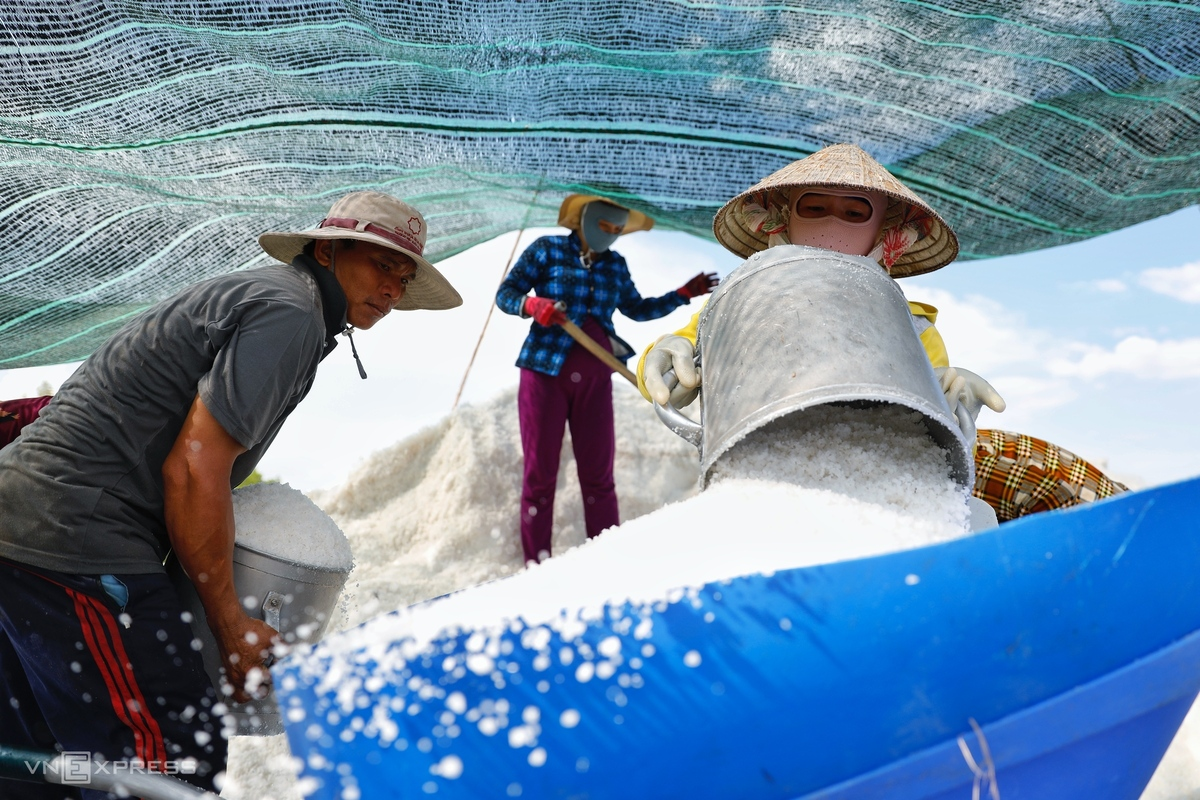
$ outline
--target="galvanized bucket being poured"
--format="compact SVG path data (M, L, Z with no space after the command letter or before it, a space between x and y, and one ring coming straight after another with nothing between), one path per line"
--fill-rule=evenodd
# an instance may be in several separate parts
M706 486L714 463L741 439L775 419L815 406L836 403L893 403L920 412L930 436L947 454L952 479L969 490L975 483L971 448L951 413L917 333L904 294L880 266L869 259L811 247L790 245L773 247L747 259L717 289L700 316L697 348L703 371L701 423L695 422L672 407L654 406L663 423L700 449L701 485Z

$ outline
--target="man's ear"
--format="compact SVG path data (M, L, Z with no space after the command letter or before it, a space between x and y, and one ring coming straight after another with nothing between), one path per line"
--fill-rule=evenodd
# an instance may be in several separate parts
M331 267L333 250L333 240L315 240L314 243L313 257L318 263L327 268Z

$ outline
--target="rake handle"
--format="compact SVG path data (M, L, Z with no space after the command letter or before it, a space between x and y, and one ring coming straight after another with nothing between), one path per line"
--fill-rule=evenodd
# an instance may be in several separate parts
M632 385L637 386L637 377L624 364L571 321L566 320L559 324L569 335L613 370L627 379Z

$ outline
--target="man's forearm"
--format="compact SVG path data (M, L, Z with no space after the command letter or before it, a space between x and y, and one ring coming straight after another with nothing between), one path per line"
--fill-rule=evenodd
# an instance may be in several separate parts
M247 678L265 671L265 659L276 631L243 611L233 581L234 524L230 478L234 461L246 449L227 433L197 397L163 466L164 518L170 541L180 563L195 587L218 645L235 701L248 700ZM264 681L260 676L252 682L260 689L269 687L269 677Z
M233 551L235 534L230 480L233 464L245 448L228 434L210 413L200 398L196 397L173 447L163 463L164 519L172 547L181 565L196 588L211 627L217 633L231 622L240 622L244 617L233 582Z
M231 493L227 482L215 484L193 474L188 470L171 483L164 482L164 508L168 533L175 556L195 587L211 626L215 629L228 620L242 614L233 579L233 549L235 536Z

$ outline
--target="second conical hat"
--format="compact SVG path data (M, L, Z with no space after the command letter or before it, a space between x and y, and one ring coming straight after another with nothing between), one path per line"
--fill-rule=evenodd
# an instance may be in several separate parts
M651 229L655 223L654 219L639 211L620 204L610 199L594 195L570 194L562 202L559 213L558 224L571 230L578 231L581 224L581 215L584 206L591 202L602 202L629 211L629 216L624 226L622 234L627 234Z
M947 223L927 204L861 148L851 144L836 144L824 148L777 171L727 202L716 214L713 225L714 234L721 244L739 256L747 257L768 247L768 235L745 226L740 213L741 204L749 197L765 206L768 201L786 207L790 189L797 187L823 187L877 191L890 198L883 229L896 225L911 205L929 216L931 231L897 259L889 272L893 277L904 277L932 271L952 262L958 252L957 238Z

